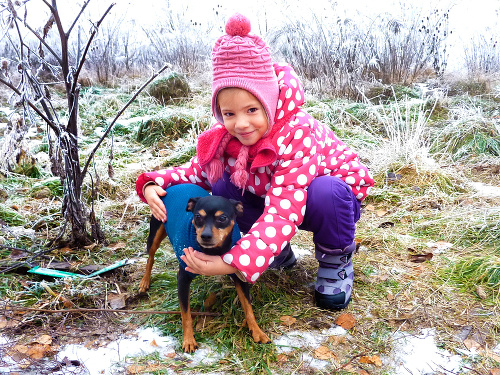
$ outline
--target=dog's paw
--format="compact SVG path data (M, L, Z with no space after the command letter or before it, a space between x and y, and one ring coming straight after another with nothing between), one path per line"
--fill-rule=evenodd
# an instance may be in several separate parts
M187 353L194 353L195 351L198 347L198 345L194 337L189 337L191 338L184 338L182 347L184 352Z
M263 331L259 328L251 331L253 339L256 343L260 343L265 344L271 343L271 341L269 338Z
M139 286L139 293L145 293L148 289L149 291L150 283L150 279L146 279L146 280L143 278L140 283Z

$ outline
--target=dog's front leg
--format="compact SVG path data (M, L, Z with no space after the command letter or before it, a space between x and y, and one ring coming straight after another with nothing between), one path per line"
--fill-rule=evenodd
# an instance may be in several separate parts
M248 283L245 283L238 279L236 275L230 275L234 282L238 297L243 308L247 325L250 331L255 342L260 343L270 343L271 341L267 335L260 329L254 315L251 303L250 294L250 288Z
M198 346L194 337L193 322L190 309L190 285L193 278L191 275L180 266L177 278L178 295L182 319L183 335L183 342L182 347L185 353L191 353L195 351Z

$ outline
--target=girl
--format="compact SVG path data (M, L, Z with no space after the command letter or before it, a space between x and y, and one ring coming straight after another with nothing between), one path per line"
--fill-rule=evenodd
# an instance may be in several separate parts
M236 221L244 235L223 257L206 256L190 248L184 249L183 259L192 273L210 275L235 273L253 284L268 267L277 268L294 266L295 257L288 244L298 229L312 231L315 245L315 256L319 262L317 279L315 285L315 300L318 307L335 310L345 308L350 300L354 275L351 258L355 248L354 238L355 224L360 214L360 203L366 196L374 181L366 167L361 164L357 156L326 126L316 120L300 107L304 102L303 88L294 70L289 65L273 64L268 46L258 35L250 34L250 21L238 13L229 19L226 25L226 34L218 39L213 48L212 112L218 122L199 136L196 156L184 166L141 174L137 181L137 192L142 200L148 203L154 216L164 222L174 213L167 213L161 198L168 194L168 187L180 184L195 184L215 194L242 201L245 213Z

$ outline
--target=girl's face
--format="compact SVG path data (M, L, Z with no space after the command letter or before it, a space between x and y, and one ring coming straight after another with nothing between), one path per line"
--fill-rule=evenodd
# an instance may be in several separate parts
M237 88L227 88L222 90L218 93L217 100L223 119L224 125L228 132L239 140L243 144L249 146L253 145L259 141L268 129L268 119L265 111L259 100L249 92L243 89Z

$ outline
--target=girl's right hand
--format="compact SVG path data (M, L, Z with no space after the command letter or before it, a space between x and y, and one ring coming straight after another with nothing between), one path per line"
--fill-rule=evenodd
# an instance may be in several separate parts
M165 206L160 198L166 195L166 191L158 185L147 185L144 190L144 196L149 206L153 216L158 220L162 222L166 222L167 218L167 214Z

